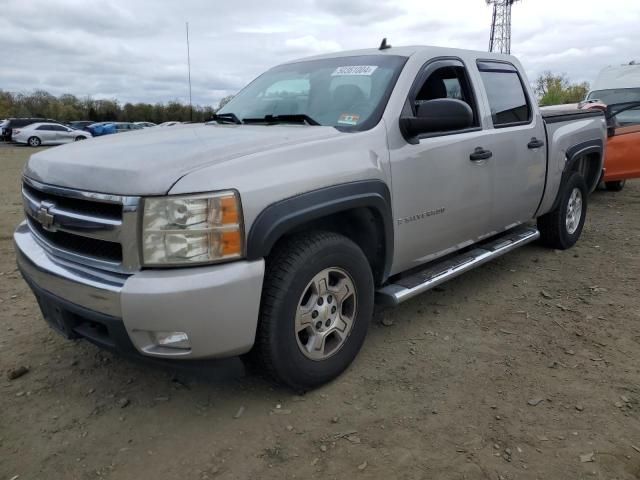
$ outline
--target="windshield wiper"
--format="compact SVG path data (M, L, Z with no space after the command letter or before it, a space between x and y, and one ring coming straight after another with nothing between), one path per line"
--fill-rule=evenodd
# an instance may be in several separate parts
M235 114L230 112L230 113L213 114L211 118L212 121L215 121L219 123L228 123L241 124L243 123Z
M321 124L309 116L305 114L285 114L283 115L267 115L262 118L244 118L242 122L246 124L253 123L264 123L268 124L287 123L305 123L309 125L315 126L319 126Z

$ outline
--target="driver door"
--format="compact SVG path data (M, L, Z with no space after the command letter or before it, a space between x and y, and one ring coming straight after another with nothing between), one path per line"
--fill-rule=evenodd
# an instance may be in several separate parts
M489 235L492 223L492 198L494 179L492 158L478 158L477 153L488 145L489 133L481 128L477 99L466 66L458 59L446 59L429 62L422 69L414 84L405 105L406 114L415 116L417 110L424 101L440 98L454 98L467 102L473 111L474 120L471 128L419 136L414 143L408 141L390 152L394 203L396 259L399 271L411 268L476 242Z

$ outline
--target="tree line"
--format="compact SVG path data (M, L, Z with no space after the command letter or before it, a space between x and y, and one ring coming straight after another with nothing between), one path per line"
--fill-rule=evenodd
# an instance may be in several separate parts
M29 94L8 92L0 90L0 119L7 118L36 117L49 118L64 122L79 120L89 120L97 122L106 121L145 121L157 123L168 121L192 121L201 122L210 119L216 110L213 106L189 106L176 101L170 101L166 103L122 103L115 99L94 99L90 97L80 98L70 94L64 94L57 97L43 90L37 90ZM220 101L221 106L232 97L226 97Z

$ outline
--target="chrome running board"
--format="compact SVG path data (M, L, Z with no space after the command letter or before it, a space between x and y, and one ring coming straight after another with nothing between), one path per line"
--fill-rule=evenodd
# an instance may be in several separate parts
M536 228L530 227L518 227L488 241L477 244L470 250L449 256L442 260L430 264L424 269L393 281L377 290L376 295L376 303L388 306L394 306L435 287L472 269L486 263L515 249L538 239L540 234Z

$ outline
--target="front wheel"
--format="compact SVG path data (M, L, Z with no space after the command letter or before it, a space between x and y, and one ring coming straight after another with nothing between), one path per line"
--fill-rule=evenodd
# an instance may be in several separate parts
M537 223L541 236L541 242L548 247L564 250L573 246L580 237L586 217L587 205L587 186L582 176L578 173L574 172L563 187L559 203L556 209L538 218Z
M278 381L298 391L304 391L332 380L345 370L357 355L364 341L373 310L374 286L371 268L361 249L345 236L329 232L317 232L297 235L285 240L268 260L262 299L260 319L256 341L256 352L271 375Z
M615 181L605 182L605 186L608 191L617 192L621 191L624 187L626 182L626 180L618 180L620 181Z
M82 136L76 136L74 140L75 141L81 141L86 139L86 137Z
M28 140L28 145L32 147L39 147L41 144L41 140L37 137L33 136L35 137L30 137Z

